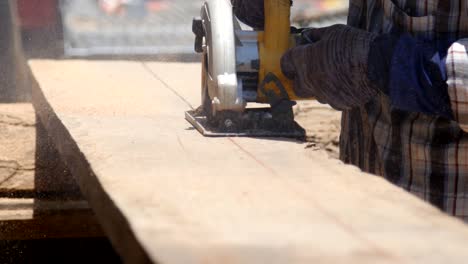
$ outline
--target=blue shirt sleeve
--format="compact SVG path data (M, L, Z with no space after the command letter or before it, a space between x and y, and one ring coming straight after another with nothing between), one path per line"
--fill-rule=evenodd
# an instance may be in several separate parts
M369 78L377 83L377 86L386 94L390 97L392 107L405 111L425 113L431 115L437 115L453 119L447 88L445 67L446 51L445 45L441 45L435 41L429 41L411 36L410 34L405 33L403 34L387 34L379 36L372 45L369 55Z

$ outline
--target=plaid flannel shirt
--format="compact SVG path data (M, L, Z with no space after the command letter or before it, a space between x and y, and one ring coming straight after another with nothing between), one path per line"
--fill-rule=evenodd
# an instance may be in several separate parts
M348 24L378 34L394 32L406 32L436 41L445 40L455 42L449 50L446 62L448 91L455 121L436 116L431 116L419 113L407 112L392 108L387 96L382 95L362 107L343 112L340 146L340 157L344 162L353 164L368 172L380 175L399 186L430 202L448 213L468 221L468 57L467 53L468 41L462 38L468 38L468 0L350 0Z

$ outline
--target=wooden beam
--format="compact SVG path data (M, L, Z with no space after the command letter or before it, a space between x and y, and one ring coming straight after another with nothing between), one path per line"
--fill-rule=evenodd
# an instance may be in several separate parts
M33 100L40 119L94 211L113 244L126 262L193 263L416 263L464 262L467 258L468 228L460 221L443 214L438 210L378 177L362 173L356 168L348 166L319 153L311 153L302 142L280 139L230 138L204 138L184 120L184 111L199 104L199 64L80 61L30 61L37 84L33 89Z

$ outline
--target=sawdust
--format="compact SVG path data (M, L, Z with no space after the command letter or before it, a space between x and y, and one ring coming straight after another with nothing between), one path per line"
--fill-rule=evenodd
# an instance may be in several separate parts
M339 158L339 140L341 125L341 112L337 111L326 105L321 104L315 101L310 101L308 102L299 102L295 109L295 119L306 131L307 136L306 139L308 143L307 148L315 152L324 151L332 158Z

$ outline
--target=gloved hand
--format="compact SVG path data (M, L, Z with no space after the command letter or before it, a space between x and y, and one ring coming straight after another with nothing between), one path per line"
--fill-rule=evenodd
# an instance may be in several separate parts
M264 0L231 0L231 1L235 15L243 22L252 27L258 29L262 29L264 26Z
M282 70L286 77L294 80L294 89L297 95L304 97L315 97L319 102L329 104L337 110L345 110L362 105L369 101L377 94L378 90L368 77L368 57L370 46L376 35L344 25L335 25L330 27L310 29L303 32L304 39L312 39L313 43L302 45L289 50L283 57L281 63Z
M235 15L244 23L256 29L264 29L264 0L231 0L233 7ZM290 0L292 6L292 0Z

